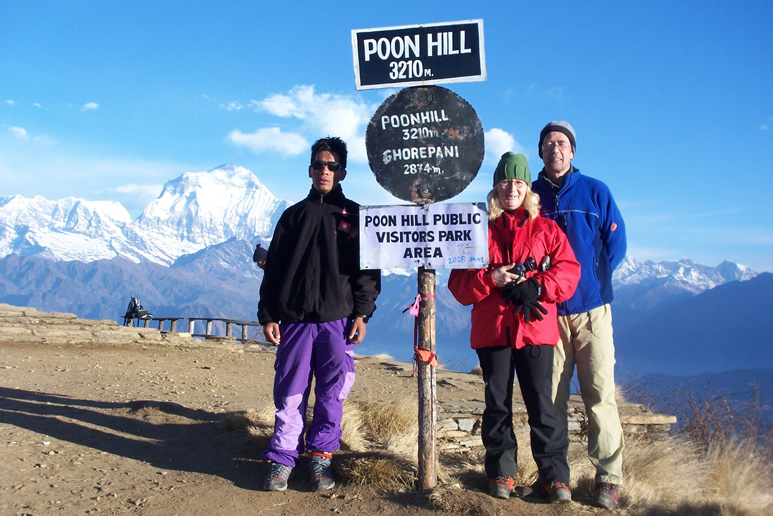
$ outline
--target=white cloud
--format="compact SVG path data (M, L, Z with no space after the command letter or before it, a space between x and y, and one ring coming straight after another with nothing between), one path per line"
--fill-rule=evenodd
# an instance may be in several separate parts
M325 136L338 136L348 143L349 161L367 162L363 126L368 123L377 106L369 104L359 96L324 93L317 93L313 85L299 85L294 87L286 94L277 94L271 95L262 100L252 100L247 106L255 111L287 119L294 119L298 121L298 125L288 132L276 127L262 128L248 134L236 128L225 138L232 144L247 148L257 153L269 151L279 152L286 156L300 154L308 150L309 142ZM240 103L235 102L230 105L241 107Z
M10 127L9 131L16 137L20 139L25 139L23 140L29 139L29 135L25 129L21 127Z
M303 131L314 135L313 139L328 135L340 137L349 143L354 143L362 133L362 127L367 124L377 107L366 102L358 96L323 93L316 93L313 85L299 85L291 89L286 95L276 94L259 101L254 100L249 104L253 109L284 118L293 118L303 121ZM353 159L363 160L362 153L357 152L352 155Z
M35 135L34 140L37 144L49 146L58 144L57 140L54 139L46 134Z
M127 184L113 188L107 188L100 193L108 193L113 192L120 202L131 211L138 211L146 206L160 195L163 189L164 184Z
M81 111L85 111L96 110L99 108L99 104L94 102L89 102L85 104L84 104L81 110Z
M629 242L626 255L632 257L638 261L643 262L649 260L657 263L664 261L676 261L683 257L686 250L683 248L647 246L639 246Z
M241 111L244 107L244 105L239 102L235 101L227 104L222 104L219 106L227 111Z
M132 195L138 195L146 197L155 198L158 196L163 189L164 184L126 184L113 189L111 190L121 194Z
M493 166L497 164L501 156L506 152L511 151L517 153L524 153L524 149L522 145L516 141L512 135L502 129L494 128L484 133L485 141L485 152L484 163Z
M227 140L236 146L248 148L254 152L259 153L269 151L275 151L287 156L300 154L306 151L309 145L305 139L300 135L296 133L283 133L281 129L277 127L270 127L257 130L252 133L244 133L237 129L233 130L227 137Z
M303 119L306 114L304 110L299 107L293 99L285 95L275 94L262 101L252 100L249 105L257 111L264 111L283 118L292 117Z
M39 103L36 102L32 104L34 108L35 107L40 108L42 109L42 105Z
M548 89L546 93L548 97L556 99L563 99L564 97L564 88L565 87L561 86L560 87L556 87Z
M16 102L14 100L10 99L6 100L5 99L5 103L9 105L14 105Z
M507 132L498 128L494 128L484 133L486 150L498 158L503 152L512 151L515 147L515 138Z
M71 196L91 200L110 200L120 202L135 217L139 215L149 202L156 198L162 190L161 184L179 175L186 170L200 170L196 165L192 169L190 164L166 161L150 161L121 156L106 158L92 156L81 152L71 153L57 146L44 147L14 144L11 138L0 138L0 189L5 195L18 194L28 197L39 195L53 200ZM128 183L132 185L115 188ZM35 142L39 137L33 135Z
M46 146L55 145L57 142L49 136L45 134L37 134L33 137L24 127L2 125L2 127L8 131L14 138L21 140L29 140L38 145L38 150L42 146Z

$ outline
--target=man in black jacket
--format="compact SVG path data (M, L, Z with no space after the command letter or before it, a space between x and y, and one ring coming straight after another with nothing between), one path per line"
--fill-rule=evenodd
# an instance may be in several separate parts
M339 183L346 177L347 145L339 138L329 137L318 140L312 147L309 176L312 180L312 188L307 198L287 209L278 222L268 251L257 316L268 341L278 346L275 368L274 397L276 412L274 434L263 457L272 463L263 485L265 490L285 490L291 472L305 448L311 458L311 478L313 491L331 489L335 485L331 464L332 452L340 448L342 405L354 382L354 345L362 342L366 332L366 322L375 309L375 301L380 291L380 271L359 269L359 205L345 198ZM313 419L303 439L305 416L312 376L316 377Z

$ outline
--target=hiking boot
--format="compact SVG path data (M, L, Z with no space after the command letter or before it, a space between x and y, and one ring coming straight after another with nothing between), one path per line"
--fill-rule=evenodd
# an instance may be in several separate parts
M321 452L310 452L311 459L310 464L312 490L316 492L330 489L335 486L335 481L333 476L332 461L332 454Z
M545 489L547 492L551 504L561 504L571 502L572 498L570 489L564 482L552 482L545 485Z
M287 489L289 478L293 470L293 468L289 466L275 462L272 462L269 471L264 480L263 489L267 491L283 491Z
M617 507L619 500L619 485L611 483L596 483L592 500L593 505L610 510L614 509Z
M503 499L508 499L512 491L514 485L514 481L513 477L507 476L500 476L490 480L490 483L488 492L493 497Z

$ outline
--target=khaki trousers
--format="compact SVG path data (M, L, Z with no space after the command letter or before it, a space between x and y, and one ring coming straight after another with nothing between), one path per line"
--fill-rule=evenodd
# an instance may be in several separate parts
M622 485L622 453L625 445L615 397L614 366L615 362L611 310L609 303L588 312L557 317L561 339L555 351L554 358L552 391L557 414L568 428L567 415L571 380L576 365L581 397L584 403L588 420L588 451L589 459L596 469L596 481Z

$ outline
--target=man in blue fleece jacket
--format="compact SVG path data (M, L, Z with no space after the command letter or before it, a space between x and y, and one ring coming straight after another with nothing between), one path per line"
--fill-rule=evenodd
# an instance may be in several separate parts
M581 268L581 277L574 295L566 301L558 304L558 319L561 341L555 351L553 373L553 396L557 412L566 422L571 379L576 365L581 394L588 418L588 455L597 472L593 500L595 505L611 509L617 506L622 476L623 435L615 398L614 347L610 304L613 298L612 272L625 256L626 244L624 221L607 186L603 182L581 174L571 163L576 151L575 131L567 121L555 121L547 124L540 133L539 150L544 166L532 188L540 197L542 216L554 219L566 234Z

